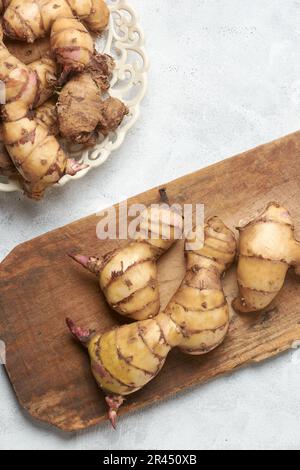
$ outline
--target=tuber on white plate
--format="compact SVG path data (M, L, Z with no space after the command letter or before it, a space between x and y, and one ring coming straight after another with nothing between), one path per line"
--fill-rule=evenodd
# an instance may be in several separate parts
M118 99L110 97L104 98L102 93L106 93L110 86L110 80L115 64L112 58L108 55L94 54L83 72L75 75L63 87L59 95L57 106L58 119L60 134L67 140L74 143L83 144L88 147L95 145L99 138L99 134L107 135L111 132L115 131L129 111L127 107Z
M27 43L15 40L11 40L7 38L4 38L4 42L7 48L10 52L13 55L26 65L30 64L45 57L50 51L50 43L49 38L43 38L36 41L32 44Z
M50 40L52 52L55 56L58 62L63 65L63 76L65 76L71 71L80 71L87 65L94 51L94 47L93 40L88 29L93 32L100 33L105 29L109 21L110 13L106 3L102 0L5 0L6 9L3 18L3 22L4 32L7 37L33 43L36 39L43 38L50 34ZM85 21L86 26L80 21L81 20Z
M35 120L30 113L35 103L40 101L40 82L36 72L12 56L2 41L0 45L0 78L6 85L6 103L1 106L3 125L3 141L12 160L24 180L23 184L26 194L33 199L40 199L48 187L58 182L64 174L74 175L86 166L81 165L72 159L68 159L56 138L49 133L47 128Z
M11 38L25 41L32 44L36 39L42 38L49 35L54 22L59 18L80 18L91 32L99 33L107 27L109 19L110 13L106 3L102 0L1 0L4 4L5 10L3 19L4 29L7 36Z
M92 37L86 27L77 19L67 18L61 17L63 18L57 18L53 24L51 32L50 41L51 52L54 54L58 63L62 64L64 68L63 77L67 76L70 71L76 72L83 71L90 61L94 52L94 42Z
M94 41L90 33L101 33L108 25L110 14L109 8L103 0L3 0L0 5L3 16L4 42L2 27L0 31L1 40L0 49L0 78L6 85L6 103L1 106L3 143L0 167L0 173L11 176L10 170L11 166L8 155L19 173L19 181L28 197L38 200L42 198L46 189L56 183L66 174L73 176L88 165L80 164L67 156L56 137L60 136L69 142L91 147L97 143L101 134L105 136L116 130L129 110L121 101L108 95L114 62L112 58L95 52ZM55 109L52 101L44 105L56 92L60 96ZM35 108L40 108L35 113L31 112Z

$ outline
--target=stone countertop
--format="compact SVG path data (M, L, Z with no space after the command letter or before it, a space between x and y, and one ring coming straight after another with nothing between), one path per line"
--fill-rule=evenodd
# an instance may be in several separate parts
M0 256L1 260L19 243L97 211L135 194L299 129L300 125L300 32L299 28L300 0L186 0L182 3L171 0L130 0L138 12L147 40L147 49L151 63L148 93L143 103L141 117L122 146L102 167L91 172L81 180L49 193L40 205L26 200L19 194L0 194ZM295 350L262 365L254 366L186 392L169 400L121 419L115 433L108 424L78 434L66 435L32 421L20 410L3 368L0 372L0 449L191 449L300 448L300 430L299 425L300 351Z

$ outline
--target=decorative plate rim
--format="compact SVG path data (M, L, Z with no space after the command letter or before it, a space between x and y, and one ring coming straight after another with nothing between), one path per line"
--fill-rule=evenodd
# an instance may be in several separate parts
M106 45L100 52L110 54L113 48L120 53L120 59L115 58L116 64L116 69L112 82L112 87L110 91L111 96L118 97L123 100L130 110L129 117L125 118L122 124L113 135L108 137L91 149L83 151L80 149L73 153L81 161L88 163L89 167L83 170L73 177L66 175L58 182L56 186L63 186L71 181L75 181L82 178L93 169L99 167L104 164L113 152L121 147L129 130L134 126L140 115L140 107L146 93L148 85L148 75L149 61L145 47L145 38L144 33L139 23L138 15L136 11L127 0L109 0L108 4L111 14L109 27L106 33ZM135 99L127 99L122 97L122 89L113 89L114 85L122 78L126 81L126 74L131 73L131 82L125 88L127 93L131 91L135 85L141 86ZM11 178L5 183L0 182L0 192L11 192L22 191L22 188L18 181ZM143 66L140 70L136 63L134 64L127 62L129 52L137 54L143 61ZM136 41L133 39L137 37Z

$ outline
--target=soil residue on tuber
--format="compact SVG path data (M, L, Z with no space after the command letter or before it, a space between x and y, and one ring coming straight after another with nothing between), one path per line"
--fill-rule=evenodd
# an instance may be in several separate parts
M66 83L59 95L57 106L60 134L69 141L84 145L90 147L96 144L101 134L105 136L117 129L129 111L127 107L120 100L110 97L104 99L103 94L109 89L111 76L115 65L111 57L107 55L95 54L90 61L84 72L76 75Z

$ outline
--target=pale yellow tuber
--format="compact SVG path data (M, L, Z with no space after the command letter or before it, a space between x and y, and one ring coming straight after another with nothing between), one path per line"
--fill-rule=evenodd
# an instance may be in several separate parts
M49 38L43 38L38 40L32 44L27 44L27 43L15 40L10 40L5 38L4 42L6 46L10 53L22 62L27 65L39 60L43 59L50 51L50 43Z
M42 124L47 127L50 136L51 135L57 136L59 132L57 120L56 103L56 99L51 99L46 102L34 110L34 116L36 121L40 124ZM3 142L3 130L1 124L0 129L0 176L13 177L18 177L19 180L23 185L22 180L23 180L20 174L17 170L10 157L7 151Z
M78 71L83 70L88 63L94 51L94 47L93 40L89 32L80 20L84 20L91 31L100 32L107 26L109 18L109 10L105 3L101 0L7 0L8 5L3 18L4 31L7 36L13 39L17 39L33 43L36 39L44 37L51 32L50 41L52 51L56 57L57 61L63 65L62 82L71 71Z
M58 62L64 66L64 76L68 74L69 71L82 71L89 64L94 52L94 43L92 38L88 31L82 23L76 19L62 17L57 19L54 23L52 27L50 41L51 50Z
M91 31L98 33L104 30L108 23L110 14L107 6L103 0L4 0L6 8L3 21L5 32L7 36L13 39L17 39L32 43L37 39L49 35L54 22L59 18L78 18L84 22Z
M42 124L47 127L49 134L56 136L60 133L59 132L57 117L56 101L55 97L50 99L35 109L34 114L35 118L38 123Z
M278 203L270 203L263 213L246 225L239 227L240 235L239 246L238 250L239 256L237 274L239 289L239 297L233 301L233 306L236 311L243 313L256 312L266 308L276 297L282 288L284 283L287 271L290 266L295 266L298 272L300 264L300 243L295 240L294 235L294 227L292 219L288 211Z
M38 108L33 112L39 123L44 123L48 128L50 135L58 135L58 129L56 107L56 101L54 100L48 101L44 103L49 97L53 95L57 81L57 66L55 61L49 57L47 53L42 57L34 61L28 59L30 58L38 58L40 54L34 54L32 45L32 51L30 54L26 54L25 50L29 50L29 46L25 44L21 43L16 44L11 42L10 46L10 51L17 51L19 57L27 58L28 62L30 62L30 69L36 73L37 85L36 98L33 106ZM10 177L15 177L18 173L3 143L3 132L2 125L1 123L0 132L0 175ZM21 175L19 175L21 182L22 180Z
M39 81L36 71L32 70L10 54L4 44L0 42L0 79L5 83L6 95L6 103L2 105L3 131L3 141L14 164L24 179L24 189L29 198L40 199L48 187L58 182L65 173L73 175L84 167L72 160L68 160L56 138L50 135L47 128L36 121L32 116L30 112L36 102L40 100L39 89Z
M35 101L33 104L34 107L38 107L44 103L54 95L55 89L57 85L58 68L56 63L50 56L46 55L42 58L32 63L28 66L31 70L35 72L37 77L37 87L38 87Z
M204 229L204 246L196 249L197 237L195 232L192 239L188 243L190 249L186 251L187 273L181 287L170 302L165 311L180 328L183 336L179 346L184 352L197 355L206 353L213 349L222 342L227 332L229 324L229 309L222 288L221 279L226 270L232 265L236 255L236 240L231 230L217 217L212 217L206 223Z
M3 143L1 141L0 144L0 176L11 177L18 175L18 173Z
M67 323L73 335L88 347L93 375L106 395L106 400L109 407L109 417L115 428L118 409L124 401L124 397L141 389L159 373L165 362L168 354L172 348L178 347L188 354L204 354L219 346L224 339L228 330L229 322L229 311L221 284L221 276L234 260L236 252L236 242L233 234L223 223L220 219L215 217L207 221L205 228L205 239L203 248L192 248L186 252L187 258L187 274L181 286L163 313L154 318L119 327L103 334L99 334L79 328L68 318Z
M153 318L158 312L160 307L159 292L157 276L157 260L180 238L182 231L182 217L166 204L158 207L146 209L141 215L140 227L134 236L137 241L132 241L124 247L114 251L101 258L78 255L71 255L74 259L97 276L102 290L109 305L116 311L126 317L137 320L149 318Z

